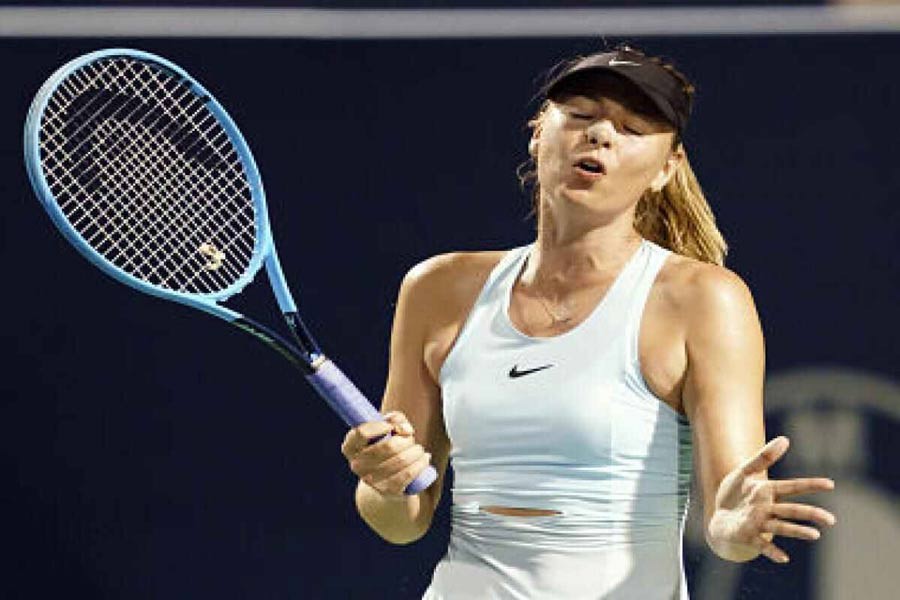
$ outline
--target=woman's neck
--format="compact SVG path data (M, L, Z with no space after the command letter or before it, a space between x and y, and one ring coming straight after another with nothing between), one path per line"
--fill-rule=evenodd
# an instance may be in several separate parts
M545 290L564 293L568 289L614 276L634 253L643 239L633 226L633 215L625 215L608 223L587 229L563 228L546 214L542 216L534 249L521 278L522 283L526 285L536 282Z

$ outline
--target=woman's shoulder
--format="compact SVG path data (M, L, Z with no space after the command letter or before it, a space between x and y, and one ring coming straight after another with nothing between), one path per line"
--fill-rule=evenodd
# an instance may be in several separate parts
M740 276L726 267L701 261L672 253L660 272L655 285L658 296L673 309L693 315L708 315L709 310L718 313L744 310L753 306L752 295L748 286Z
M414 331L422 342L425 353L425 360L434 379L438 380L440 367L460 329L491 272L507 252L501 251L456 252L434 256L417 264L406 274L401 285L395 326L399 332Z
M505 255L506 251L496 251L454 252L437 255L426 259L413 266L404 277L402 288L419 297L446 302L457 300L465 300L478 294L491 272Z

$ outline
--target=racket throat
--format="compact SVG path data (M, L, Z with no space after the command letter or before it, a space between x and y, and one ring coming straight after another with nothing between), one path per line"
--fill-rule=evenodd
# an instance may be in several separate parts
M314 354L298 348L291 342L275 331L268 327L243 316L230 321L232 325L252 335L283 356L292 364L307 376L311 375L317 371L320 353Z
M321 350L309 331L306 325L297 312L286 312L284 317L295 341L301 352L309 358L309 362L312 366L318 359L324 357Z

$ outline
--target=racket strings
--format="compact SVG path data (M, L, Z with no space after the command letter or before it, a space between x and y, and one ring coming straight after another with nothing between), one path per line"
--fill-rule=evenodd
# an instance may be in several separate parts
M144 135L139 135L140 136L135 138L139 140L143 140L152 139L151 137ZM181 140L178 138L173 136L171 139L173 143L177 145ZM158 152L154 152L149 155L155 157L161 153ZM181 174L178 172L181 170L177 169L172 170L176 173L176 177ZM149 274L151 275L155 274L159 269L156 269ZM223 137L223 132L219 131L219 137ZM210 179L207 176L205 179L201 179L201 181ZM163 150L172 150L169 148L163 148ZM127 121L120 122L126 124L129 122ZM211 119L208 114L204 116ZM250 255L247 255L248 260ZM158 183L154 181L153 183Z
M148 283L181 292L212 294L232 286L248 270L255 247L257 234L253 198L241 161L225 130L200 96L178 77L162 69L137 60L113 57L87 65L69 76L48 101L41 125L41 158L47 182L69 222L90 246L118 267Z
M154 256L158 256L158 254L154 254ZM152 275L153 273L154 272L149 273ZM129 266L127 263L126 266ZM163 266L167 266L165 265L160 265ZM157 271L158 271L158 269L154 270Z
M169 205L167 211L159 211L153 196L137 206L147 208L140 221L146 224L149 240L157 244L156 249L143 247L139 253L131 253L132 258L151 254L154 266L144 275L149 279L161 279L164 285L170 283L174 276L181 273L181 269L168 263L165 257L182 255L189 250L183 243L191 239L190 233L196 231L208 238L215 234L207 225L215 222L232 235L238 233L232 225L240 215L232 215L227 218L220 214L224 205L211 201L227 192L220 189L203 187L202 183L215 180L204 171L202 164L194 167L201 171L195 182L191 180L191 165L182 160L170 160L169 156L179 156L164 143L154 145L145 142L151 138L136 132L104 132L108 139L122 137L130 144L119 149L114 160L104 166L109 170L109 176L124 182L124 192L136 195L144 189L158 189L158 196L170 198L180 195L180 190L184 190L192 203L183 202L184 197ZM240 256L249 263L252 247L236 246ZM229 264L225 271L235 278L240 276L241 272L233 270ZM135 175L135 181L127 181L119 172ZM128 123L117 122L113 127L131 128ZM130 258L124 265L139 267ZM171 240L179 240L182 244L174 247ZM168 229L172 235L161 235ZM110 206L114 211L116 206L110 202ZM168 268L169 276L163 276ZM137 235L130 238L140 240Z
M123 148L119 147L120 153L111 160L111 164L135 175L145 174L150 181L145 183L162 186L161 193L177 191L177 187L166 181L165 174L159 169L153 167L152 161L133 161L125 160L129 155L134 154L129 147ZM156 150L146 141L152 137L137 131L118 136L127 145L135 143L143 144L148 158L155 159L161 155L166 156L171 152L173 148L168 148L162 143L162 152ZM179 165L183 166L183 161L176 161L169 166L176 180L183 179L184 185L191 186L191 181L180 176L188 172L184 167L179 169ZM126 191L136 192L134 183L123 179L126 183ZM253 248L245 248L242 255L247 261ZM118 126L129 127L128 121L114 121ZM98 175L103 175L103 162L100 161L101 171ZM111 152L106 152L103 156L113 156ZM110 121L105 121L103 127L109 126ZM207 177L199 180L203 182L211 179ZM109 138L113 133L111 132L103 137ZM233 234L238 233L229 228L229 232ZM146 216L152 219L152 212ZM136 153L140 157L140 150ZM220 136L225 134L220 132Z

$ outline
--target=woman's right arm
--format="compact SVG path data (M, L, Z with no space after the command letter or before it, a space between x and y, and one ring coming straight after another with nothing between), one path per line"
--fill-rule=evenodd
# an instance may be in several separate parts
M355 497L358 511L367 524L385 540L398 544L412 543L422 537L428 529L440 498L450 447L443 423L440 391L435 372L429 368L426 358L447 318L453 292L452 273L454 259L450 256L441 256L427 260L413 268L405 277L400 288L391 337L389 372L382 407L388 421L365 423L349 431L341 448L352 469L360 478ZM434 484L417 495L405 496L402 491L430 463L437 469L438 477ZM375 443L369 443L389 432L395 433L391 437Z

